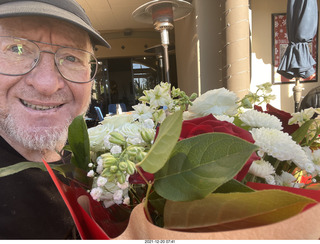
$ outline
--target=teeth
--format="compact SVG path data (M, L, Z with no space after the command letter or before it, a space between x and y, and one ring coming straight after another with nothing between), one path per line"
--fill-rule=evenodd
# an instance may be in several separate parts
M60 107L58 106L43 106L30 104L23 100L21 100L22 102L25 106L35 110L39 110L42 111L56 108Z

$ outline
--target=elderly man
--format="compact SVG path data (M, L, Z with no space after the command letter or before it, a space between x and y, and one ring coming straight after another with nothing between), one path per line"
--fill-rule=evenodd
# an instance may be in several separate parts
M1 154L0 167L8 166L23 161L39 161L43 158L49 162L61 161L60 155L56 152L62 150L67 138L67 129L73 118L86 112L91 99L91 82L94 78L97 69L91 71L91 66L97 67L97 61L93 54L93 45L109 46L107 42L93 29L87 16L75 0L36 0L32 1L16 0L0 0L0 136L0 150ZM0 239L58 239L71 238L74 231L74 225L71 217L64 203L47 172L36 169L29 169L16 174L0 178Z

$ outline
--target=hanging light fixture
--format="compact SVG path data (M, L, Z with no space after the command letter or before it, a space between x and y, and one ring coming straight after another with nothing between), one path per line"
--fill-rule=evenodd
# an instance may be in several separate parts
M132 14L133 18L138 22L149 23L154 25L155 30L159 31L161 35L161 44L164 50L164 56L165 81L170 83L169 70L169 65L168 48L170 43L169 38L169 30L173 30L174 26L173 22L182 19L191 13L193 8L192 4L186 1L182 0L153 0L137 8Z

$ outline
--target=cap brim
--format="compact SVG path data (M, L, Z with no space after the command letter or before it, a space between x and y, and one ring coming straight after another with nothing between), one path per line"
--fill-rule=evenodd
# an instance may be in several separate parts
M109 43L94 29L84 21L76 15L70 12L65 10L46 3L27 1L23 1L21 2L11 2L1 5L0 10L0 18L10 17L29 16L45 16L60 19L66 21L75 25L85 30L89 35L94 45L99 45L104 46L110 48Z

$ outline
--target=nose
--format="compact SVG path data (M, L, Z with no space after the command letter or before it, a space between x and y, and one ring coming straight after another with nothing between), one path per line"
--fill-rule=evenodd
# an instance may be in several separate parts
M31 86L43 95L49 96L53 94L57 91L65 86L65 81L58 71L54 61L54 53L48 52L42 52L39 62L37 65L30 73L26 74L26 84Z

